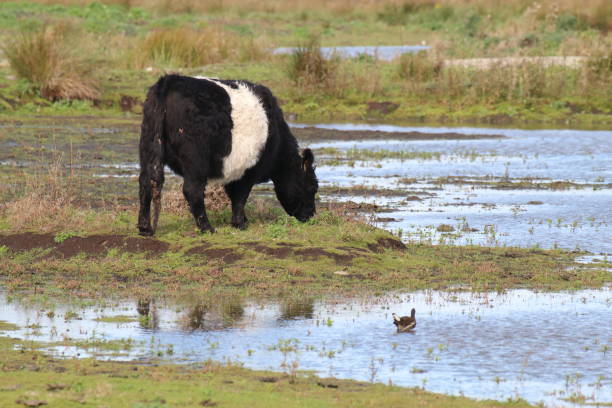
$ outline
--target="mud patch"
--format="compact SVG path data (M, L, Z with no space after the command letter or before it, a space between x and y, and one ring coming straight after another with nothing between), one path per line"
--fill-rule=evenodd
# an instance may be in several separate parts
M49 248L55 246L54 236L50 234L39 234L29 232L25 233L0 236L0 246L5 246L14 251L27 251L36 248Z
M372 130L343 130L319 128L312 126L302 128L294 127L291 128L292 133L300 140L312 141L317 140L348 140L352 141L359 140L382 139L407 140L463 140L486 139L494 139L505 138L504 136L492 134L464 134L452 132L440 133L427 133L414 131L410 132L388 132Z
M210 248L210 245L205 244L194 247L185 253L188 255L203 255L210 259L219 260L227 264L234 263L244 257L233 249L229 248Z
M98 255L106 253L110 249L119 249L130 253L147 252L156 255L168 251L169 244L152 239L130 237L126 237L118 235L94 235L86 237L72 237L63 242L56 247L54 251L65 257L71 257L83 253L90 255Z
M306 248L295 251L295 254L302 257L306 260L316 260L322 258L330 258L334 260L336 264L347 265L351 264L354 257L352 254L340 254L329 252L322 248L318 247L312 247L310 248Z
M378 238L376 243L371 243L367 245L372 252L381 253L388 249L395 250L403 251L407 249L404 243L398 239L388 238Z
M14 251L25 251L37 248L47 249L52 248L53 250L49 256L72 257L82 253L93 256L106 254L109 249L119 249L123 251L132 253L145 252L155 255L165 252L169 249L169 244L157 240L144 238L128 237L117 235L95 235L84 237L71 237L60 243L54 242L54 235L50 234L23 233L19 234L0 236L0 245L4 245Z
M400 105L389 101L380 102L371 101L367 103L367 111L368 115L377 114L382 115L391 113L395 111Z

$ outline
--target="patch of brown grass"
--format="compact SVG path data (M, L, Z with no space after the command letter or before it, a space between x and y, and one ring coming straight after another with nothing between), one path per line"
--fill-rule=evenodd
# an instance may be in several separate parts
M23 31L3 44L2 48L12 68L19 78L27 80L44 98L54 101L61 99L72 99L93 100L99 98L99 93L96 82L92 77L92 66L82 59L75 56L73 45L69 43L68 37L70 32L70 27L61 24L54 26L45 26L39 29L31 31Z
M420 52L415 54L404 54L399 58L398 75L402 80L423 82L432 80L437 78L440 76L442 69L442 61L431 54L426 52Z
M342 78L339 70L340 60L332 56L331 58L325 58L321 50L319 37L313 36L308 39L305 43L296 48L291 57L288 69L288 74L290 78L301 90L308 91L322 91L328 94L336 95L344 89L340 82Z
M24 173L21 178L22 182L18 188L20 192L14 200L0 205L0 213L3 213L10 222L10 230L15 231L21 231L32 229L40 232L59 231L78 231L96 227L105 229L114 222L115 216L107 212L102 215L94 215L91 209L79 203L79 194L81 177L73 171L65 168L62 154L56 154L50 163L48 163L37 170L43 170L38 174Z
M211 26L201 30L186 28L165 29L152 31L141 41L131 58L133 65L140 68L153 64L168 64L175 68L196 67L226 61L248 61L264 59L268 54L264 47L252 38L242 39L235 35L224 31L218 27Z

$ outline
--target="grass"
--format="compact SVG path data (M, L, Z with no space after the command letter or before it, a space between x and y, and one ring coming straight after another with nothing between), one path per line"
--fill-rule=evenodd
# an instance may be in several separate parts
M254 61L261 60L267 55L267 51L251 38L242 39L234 34L226 32L218 27L207 27L200 30L195 30L187 28L175 28L150 31L136 48L132 57L132 65L138 68L142 68L152 65L161 64L176 68L195 67L229 61Z
M460 284L476 290L500 290L519 287L553 290L599 287L610 280L610 273L603 268L569 267L574 265L573 258L579 255L556 250L412 245L406 250L394 249L396 240L388 233L338 214L322 210L310 223L302 224L262 205L259 209L251 207L247 211L250 221L247 231L236 231L228 225L230 214L228 210L211 212L211 221L217 228L217 234L201 236L195 232L191 216L163 214L156 238L169 248L153 256L130 252L120 248L88 250L87 237L96 234L111 234L122 239L135 236L135 208L127 211L90 211L86 218L100 217L107 223L94 230L77 218L62 219L64 230L81 230L79 237L71 238L70 245L83 245L74 255L64 257L57 255L56 248L69 242L44 245L41 249L21 251L8 250L2 256L0 279L9 292L27 297L90 299L127 296L141 298L174 298L188 296L208 297L225 296L273 297L290 295L315 296L338 294L380 293L390 290L444 289ZM0 223L10 229L13 220L2 217Z
M0 111L10 115L75 114L122 115L119 102L123 94L142 100L147 89L163 71L228 78L245 78L268 85L280 100L285 111L304 121L367 120L506 123L515 122L610 124L612 112L608 96L611 90L607 3L599 0L586 10L573 1L543 2L537 7L523 1L472 3L455 0L444 1L435 6L430 1L361 3L340 2L318 9L307 3L266 3L265 7L249 2L183 2L140 1L95 2L81 8L71 1L14 3L5 1L0 16L0 41L8 52L11 69L0 67ZM388 62L364 56L353 60L322 59L318 46L423 43L433 46L427 54L404 57ZM581 68L545 67L532 63L481 70L446 66L443 61L454 58L577 55L588 57L591 61ZM269 56L269 50L275 46L301 46L293 56ZM381 113L371 108L371 101L398 107ZM96 99L96 104L67 102L63 99ZM45 72L55 72L51 82L48 74L34 75L41 66ZM42 47L29 46L36 39ZM12 81L12 74L24 80ZM46 61L37 65L30 61Z
M476 407L526 407L531 406L524 402L475 401L464 397L445 396L428 392L418 388L405 388L338 379L322 379L303 373L291 375L248 370L235 365L206 362L196 365L155 364L146 366L136 363L120 363L100 361L93 359L69 359L57 360L38 351L39 344L0 337L1 366L0 381L2 388L0 394L0 405L6 406L34 404L43 402L51 406L76 407L84 405L124 407L202 406L263 407L349 407L402 406L471 408Z
M2 49L17 77L23 80L44 98L53 101L64 99L82 99L93 100L100 96L95 82L91 77L92 65L80 57L75 57L70 50L71 43L76 39L68 37L79 34L66 25L58 25L54 26L44 26L31 31L22 31L12 40L6 41Z

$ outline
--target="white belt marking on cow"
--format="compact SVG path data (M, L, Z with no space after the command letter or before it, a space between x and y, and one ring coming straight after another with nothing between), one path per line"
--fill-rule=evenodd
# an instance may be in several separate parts
M212 183L227 184L241 178L247 170L256 164L266 143L268 135L268 118L260 99L244 83L236 82L237 90L212 78L196 77L210 81L223 88L229 94L231 106L231 116L233 124L231 135L232 139L230 154L223 159L222 177L208 180Z

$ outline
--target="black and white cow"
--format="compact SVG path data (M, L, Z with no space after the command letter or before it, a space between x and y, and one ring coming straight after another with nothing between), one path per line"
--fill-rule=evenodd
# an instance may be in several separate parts
M310 148L299 154L297 141L290 131L276 100L267 87L245 81L167 75L162 77L149 90L145 101L140 143L140 208L138 226L141 235L154 235L160 209L165 165L184 178L183 193L201 231L215 232L207 217L204 200L204 190L207 183L223 184L232 204L232 226L243 229L247 220L244 213L244 206L254 184L273 180L276 196L287 213L301 221L307 221L315 212L315 197L318 185L313 165L314 157ZM150 213L152 199L154 204L153 224Z

